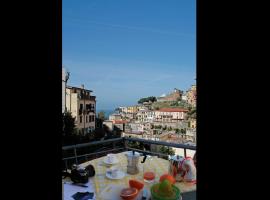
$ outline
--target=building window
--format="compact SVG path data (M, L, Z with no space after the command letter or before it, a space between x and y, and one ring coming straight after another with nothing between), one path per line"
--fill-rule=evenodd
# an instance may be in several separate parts
M79 113L79 115L81 115L83 110L83 104L80 104Z
M80 116L80 123L82 123L82 116Z
M88 121L88 116L86 116L86 124Z

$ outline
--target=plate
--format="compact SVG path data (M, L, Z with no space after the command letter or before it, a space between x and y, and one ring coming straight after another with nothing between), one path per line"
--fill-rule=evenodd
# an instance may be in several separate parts
M124 172L120 171L119 172L118 170L117 175L116 177L112 177L112 174L108 172L106 172L106 177L113 180L118 180L124 178L126 174Z
M109 164L110 165L118 163L118 159L116 159L112 162L111 162L106 158L102 161L106 164Z

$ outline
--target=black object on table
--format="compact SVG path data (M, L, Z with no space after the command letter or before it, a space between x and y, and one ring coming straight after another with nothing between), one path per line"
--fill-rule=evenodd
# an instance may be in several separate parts
M93 198L94 194L95 193L83 192L78 192L76 193L72 196L74 200L91 200Z

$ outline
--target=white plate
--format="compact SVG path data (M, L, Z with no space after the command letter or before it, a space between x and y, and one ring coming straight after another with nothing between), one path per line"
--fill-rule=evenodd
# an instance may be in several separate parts
M116 180L121 179L125 177L125 173L121 171L119 171L118 170L117 175L116 177L112 177L111 173L106 172L106 177L110 179Z
M118 159L116 159L112 162L109 161L108 158L104 158L103 162L106 164L109 164L110 165L118 163Z

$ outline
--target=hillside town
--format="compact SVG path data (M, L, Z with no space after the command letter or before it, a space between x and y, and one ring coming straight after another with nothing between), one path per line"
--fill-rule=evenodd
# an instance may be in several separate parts
M79 87L66 85L70 75L63 69L62 77L63 89L62 93L63 97L63 104L62 113L70 113L74 120L74 134L81 135L89 135L90 139L98 128L106 128L107 132L106 132L98 138L102 140L108 138L108 132L113 132L118 131L118 137L132 137L158 141L162 141L195 145L196 143L196 85L191 85L190 89L185 92L176 88L167 94L164 94L159 97L152 96L139 99L137 105L127 106L123 106L116 108L113 114L109 115L108 119L104 118L101 122L98 115L101 113L96 113L96 96L92 95L93 90L86 89L83 84Z
M196 200L197 166L197 115L196 54L196 1L150 1L143 1L113 1L63 1L63 14L62 97L62 200L68 200L125 200Z
M175 88L172 92L167 95L163 95L160 97L152 98L152 101L145 98L144 102L140 101L138 105L118 107L114 113L109 116L109 119L104 121L103 124L107 126L111 130L118 127L122 132L122 136L141 138L152 140L180 143L187 143L193 145L196 143L196 85L192 85L190 89L184 93L183 91Z

